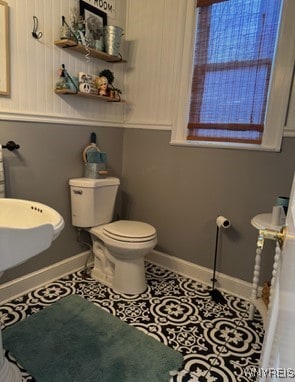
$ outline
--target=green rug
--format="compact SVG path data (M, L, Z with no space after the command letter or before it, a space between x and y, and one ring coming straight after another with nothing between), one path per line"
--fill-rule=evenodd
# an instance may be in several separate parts
M76 295L71 295L3 331L4 348L9 351L26 370L39 382L156 382L169 382L169 371L177 370L181 367L183 359L181 354L108 313L95 305Z

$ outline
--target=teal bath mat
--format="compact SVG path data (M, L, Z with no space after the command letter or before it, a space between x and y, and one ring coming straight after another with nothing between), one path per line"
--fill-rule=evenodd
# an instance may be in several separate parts
M39 382L169 382L169 371L177 370L181 367L183 359L181 354L108 313L95 305L76 295L71 295L3 331L4 348L9 351L26 370Z

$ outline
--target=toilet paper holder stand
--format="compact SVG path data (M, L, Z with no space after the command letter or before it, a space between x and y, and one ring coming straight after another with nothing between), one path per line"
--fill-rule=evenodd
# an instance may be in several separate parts
M219 290L215 288L215 283L217 282L216 275L216 267L218 250L219 236L219 232L221 228L228 229L231 225L230 220L226 218L223 216L218 216L216 219L216 225L217 227L216 232L215 247L214 256L213 277L211 278L212 284L212 289L208 292L211 296L213 301L217 303L224 304L226 303L226 299L224 298L222 294Z

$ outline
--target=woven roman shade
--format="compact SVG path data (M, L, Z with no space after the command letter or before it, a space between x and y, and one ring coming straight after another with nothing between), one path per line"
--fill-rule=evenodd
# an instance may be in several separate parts
M261 144L263 134L269 84L282 0L197 0L197 18L196 37L188 130L187 140L231 142Z

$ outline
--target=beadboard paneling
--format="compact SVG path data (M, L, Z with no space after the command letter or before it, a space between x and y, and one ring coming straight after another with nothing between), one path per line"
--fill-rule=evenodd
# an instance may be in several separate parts
M176 0L128 0L127 5L127 20L126 24L128 47L128 59L126 81L126 92L128 99L128 104L126 116L126 126L145 127L170 129L173 120L174 100L174 93L177 89L177 75L179 59L179 36L184 24L184 12L186 8L182 1Z
M71 95L63 96L54 93L55 84L58 79L57 71L61 64L65 64L67 69L71 75L76 75L80 71L96 74L103 69L108 68L115 73L115 85L124 91L124 84L125 64L111 64L92 58L88 63L83 55L56 47L53 41L59 38L59 31L61 23L61 16L64 15L69 23L71 8L79 6L79 2L75 0L8 0L10 16L10 46L11 68L11 97L0 97L0 108L2 116L6 119L14 119L48 121L70 123L80 123L86 121L90 124L107 125L122 125L125 104L101 102ZM125 28L125 19L126 9L125 0L120 0L116 12L116 18L109 21ZM38 33L40 31L44 34L40 40L34 39L32 35L34 15L38 17L39 23ZM124 51L124 43L121 47Z

